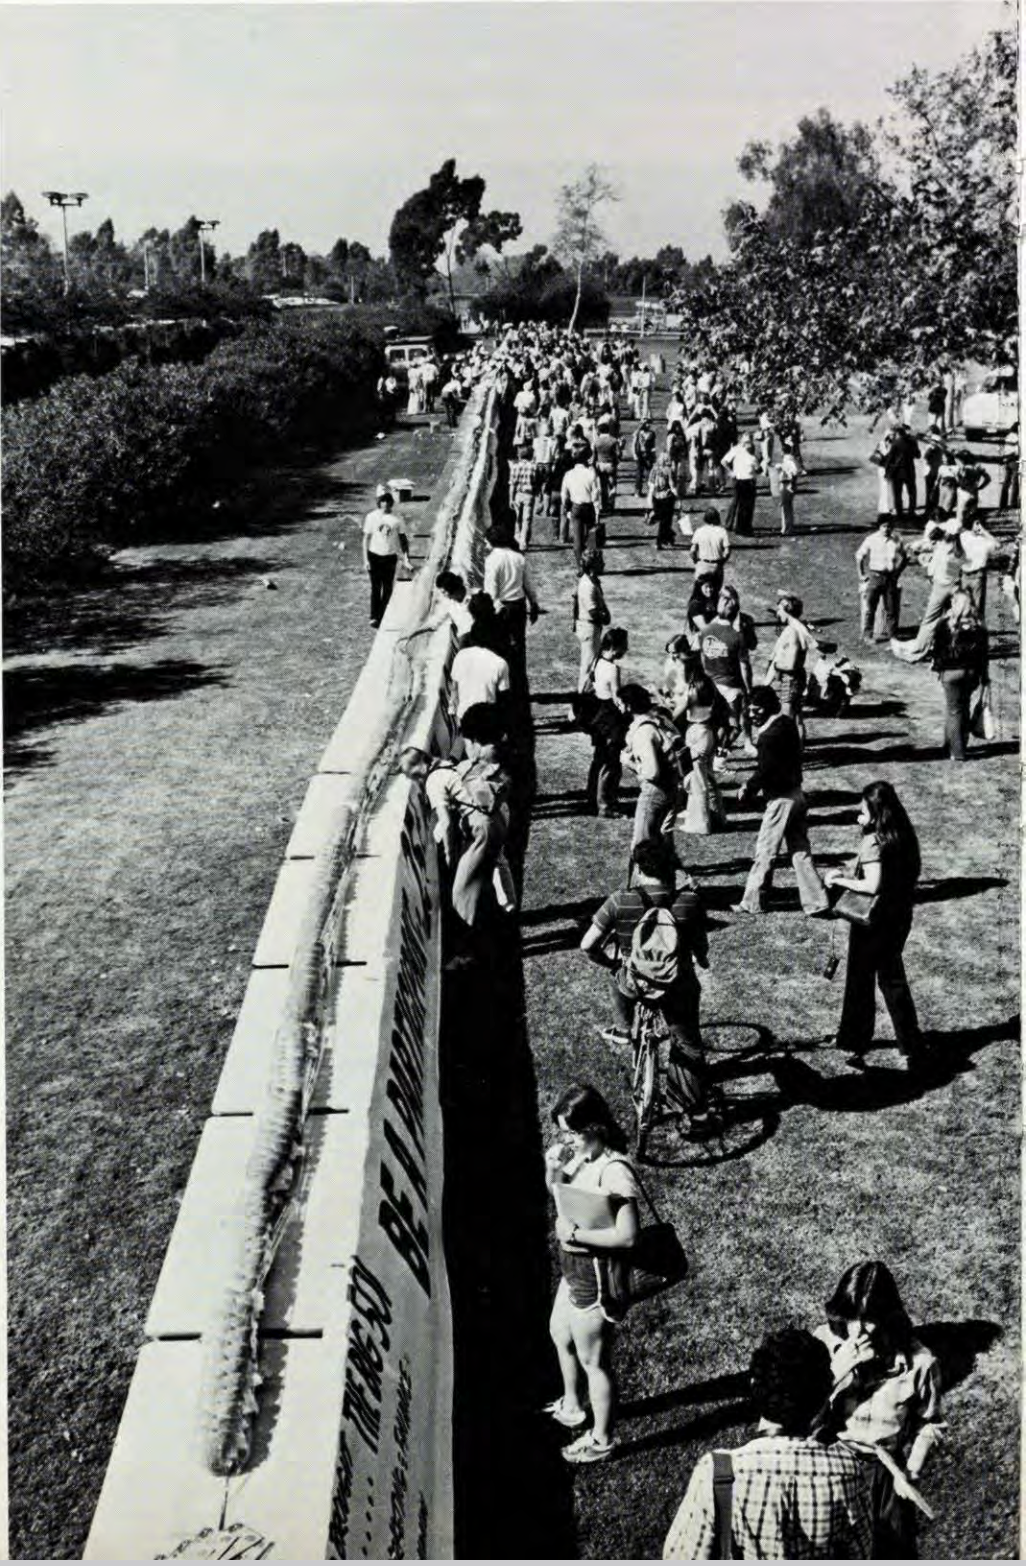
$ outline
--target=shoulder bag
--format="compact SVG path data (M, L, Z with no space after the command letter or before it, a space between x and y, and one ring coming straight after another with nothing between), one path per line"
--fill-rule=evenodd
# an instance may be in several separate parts
M879 910L880 900L879 895L859 892L845 889L833 907L834 916L854 925L867 928L874 923Z
M633 1166L624 1159L617 1159L630 1168L652 1216L652 1222L640 1228L634 1246L611 1255L609 1269L609 1292L611 1301L623 1313L632 1306L682 1282L688 1273L689 1263L682 1243L672 1223L661 1219L650 1196Z

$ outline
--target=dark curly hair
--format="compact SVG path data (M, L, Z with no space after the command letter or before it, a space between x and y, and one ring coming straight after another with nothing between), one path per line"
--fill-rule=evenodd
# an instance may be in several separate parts
M749 1372L752 1405L757 1415L779 1425L786 1435L800 1436L807 1434L815 1418L829 1398L833 1386L829 1352L825 1344L806 1330L791 1326L766 1336L752 1356Z

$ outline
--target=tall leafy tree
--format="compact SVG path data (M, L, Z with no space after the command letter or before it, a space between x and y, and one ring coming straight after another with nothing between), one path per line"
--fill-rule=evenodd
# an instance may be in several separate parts
M762 217L770 233L783 240L812 241L817 232L846 226L857 220L864 196L878 185L880 175L879 158L871 131L858 121L849 128L834 119L827 109L821 107L814 115L801 118L795 136L775 149L767 142L749 142L737 159L738 171L750 182L764 182L771 190ZM729 207L723 217L729 238L742 229L754 207L743 201Z
M263 294L280 291L282 279L282 249L279 232L276 228L261 231L247 250L247 274L251 283Z
M552 247L554 254L572 268L576 278L576 293L569 323L570 329L574 329L580 311L585 270L596 263L608 246L598 219L598 213L602 207L619 199L618 191L600 166L594 163L587 166L577 179L561 187L557 199L557 226Z
M456 315L452 276L453 266L475 258L486 247L500 252L506 242L518 238L523 228L518 213L496 210L481 212L486 183L480 175L458 177L455 159L447 159L430 178L427 186L407 199L394 215L389 236L390 258L402 291L424 294L439 262L443 262L452 314Z

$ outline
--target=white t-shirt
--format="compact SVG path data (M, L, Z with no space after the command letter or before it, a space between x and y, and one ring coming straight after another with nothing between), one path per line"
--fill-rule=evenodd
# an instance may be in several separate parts
M749 480L755 477L759 469L759 460L753 452L740 445L733 446L722 460L725 467L729 468L735 478L739 480Z
M469 646L460 649L453 660L451 678L456 690L457 717L461 719L469 707L481 703L494 705L500 693L510 691L509 663L503 658L486 647Z
M495 546L486 557L484 568L484 591L490 595L497 608L500 604L517 602L525 598L534 599L524 558L520 552L503 546Z
M406 542L406 531L402 518L395 513L384 510L379 507L368 513L365 519L363 533L369 553L378 556L398 556L402 551L400 539Z
M730 538L723 525L703 523L695 529L691 547L699 562L710 563L721 563L729 557L731 550Z

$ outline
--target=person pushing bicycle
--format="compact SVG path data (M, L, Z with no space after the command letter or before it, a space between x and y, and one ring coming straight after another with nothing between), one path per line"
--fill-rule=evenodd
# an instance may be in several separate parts
M615 1044L629 1044L636 1006L641 1002L663 1015L687 1101L684 1106L693 1122L701 1122L707 1113L707 1072L699 1020L701 989L693 964L708 969L708 943L704 913L694 881L686 874L679 888L676 883L676 857L671 843L663 839L639 841L632 853L632 872L628 886L612 893L595 913L579 948L592 961L613 971L612 993L619 1024L603 1029L601 1037Z

